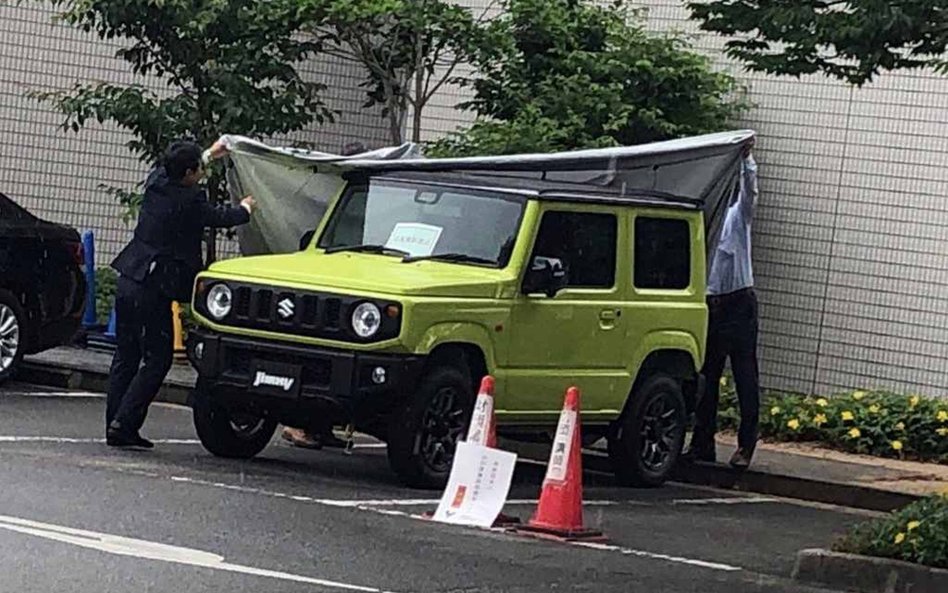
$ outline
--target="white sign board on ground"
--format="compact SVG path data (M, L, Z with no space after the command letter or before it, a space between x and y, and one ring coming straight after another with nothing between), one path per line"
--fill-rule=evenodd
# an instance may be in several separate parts
M501 512L508 496L517 457L516 454L466 442L459 442L457 448L449 481L439 505L432 520L446 523L482 527L490 527Z

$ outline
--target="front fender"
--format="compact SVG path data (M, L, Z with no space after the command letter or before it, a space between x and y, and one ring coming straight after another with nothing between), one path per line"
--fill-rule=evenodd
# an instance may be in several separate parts
M438 347L447 344L467 344L477 346L483 352L488 370L492 372L496 367L496 362L493 343L489 330L485 327L477 324L466 322L447 322L437 324L428 328L417 343L415 354L428 355Z

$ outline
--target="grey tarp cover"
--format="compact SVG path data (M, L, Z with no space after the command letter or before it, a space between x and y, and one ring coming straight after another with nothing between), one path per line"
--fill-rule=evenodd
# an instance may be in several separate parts
M417 145L409 144L349 156L270 146L241 136L227 135L220 140L229 150L227 185L234 201L250 193L260 206L251 223L237 231L242 254L286 253L297 249L301 235L317 226L330 201L346 183L343 175L351 173L408 173L433 176L460 175L498 187L506 184L557 193L591 193L613 199L638 197L689 205L704 210L710 254L716 245L727 204L737 189L742 151L754 138L754 131L740 130L627 147L553 153L442 159L424 159Z

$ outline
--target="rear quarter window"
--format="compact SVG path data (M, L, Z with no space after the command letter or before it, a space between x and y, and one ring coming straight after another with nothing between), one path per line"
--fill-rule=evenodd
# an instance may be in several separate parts
M634 287L640 289L663 290L683 290L689 288L691 281L691 234L689 222L683 219L640 216L635 219L634 238Z

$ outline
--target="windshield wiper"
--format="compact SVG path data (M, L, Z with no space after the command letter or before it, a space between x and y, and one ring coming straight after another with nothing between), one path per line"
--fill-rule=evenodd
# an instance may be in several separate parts
M406 263L428 260L440 260L452 262L458 262L491 265L496 265L497 261L461 253L445 253L443 254L435 254L423 256L406 256L402 261Z
M410 253L406 251L377 244L361 244L363 245L339 246L332 247L325 249L325 254L330 254L342 252L362 252L371 253L390 254L407 258L410 257Z

